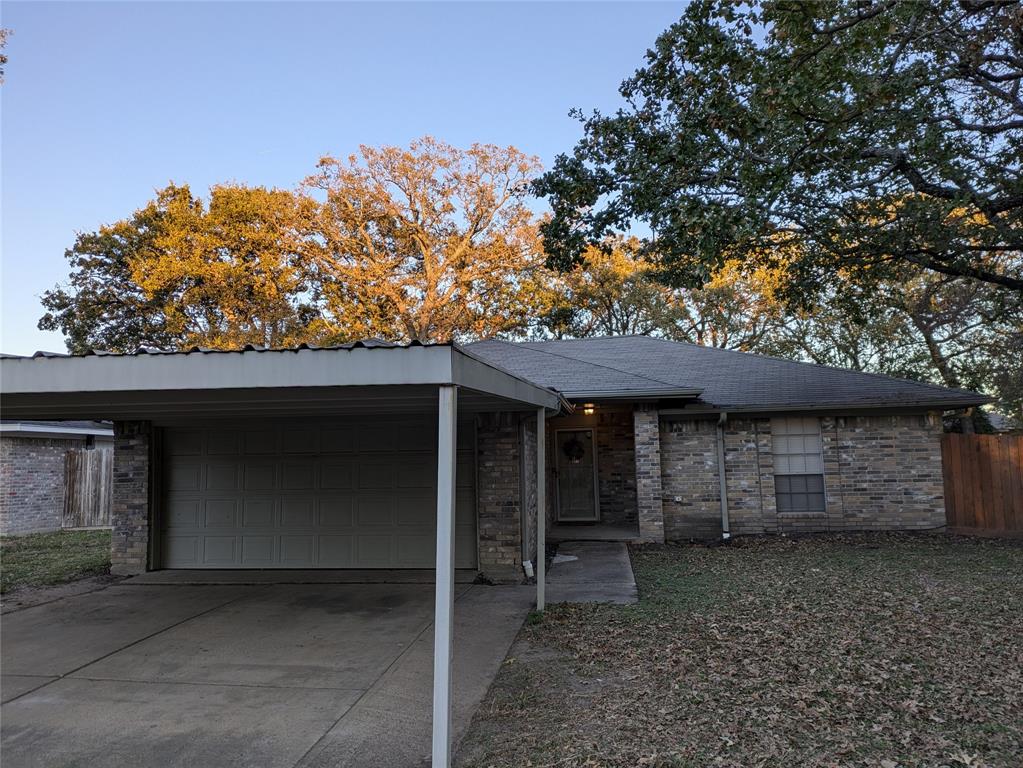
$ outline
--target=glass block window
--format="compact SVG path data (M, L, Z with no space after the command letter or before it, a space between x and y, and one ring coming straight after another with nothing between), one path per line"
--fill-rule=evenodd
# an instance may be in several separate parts
M811 417L789 417L772 419L772 449L774 464L777 509L779 513L822 513L826 511L820 424L818 419Z

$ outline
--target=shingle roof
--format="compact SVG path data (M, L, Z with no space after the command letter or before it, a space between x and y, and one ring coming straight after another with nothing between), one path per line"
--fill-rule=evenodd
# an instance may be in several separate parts
M626 336L568 340L514 343L493 339L466 345L471 353L543 386L555 388L570 398L588 397L594 399L641 391L700 390L699 402L714 408L740 410L781 410L798 408L928 406L949 408L964 407L991 401L978 393L878 375L641 336Z

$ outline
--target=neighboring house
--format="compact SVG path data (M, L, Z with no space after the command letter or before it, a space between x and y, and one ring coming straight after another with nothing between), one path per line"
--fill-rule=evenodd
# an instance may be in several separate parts
M115 425L113 569L125 573L157 568L431 568L435 564L438 456L455 461L455 564L499 580L520 579L524 561L536 561L538 487L544 484L548 532L557 538L599 536L655 541L749 534L870 529L932 529L944 525L940 438L942 412L984 404L989 398L967 391L640 336L526 343L486 341L465 346L365 343L329 348L168 353L143 351L135 355L44 356L2 360L4 417L111 419ZM458 391L457 446L449 457L438 445L438 391ZM537 479L537 408L545 412L544 483Z
M65 515L66 491L69 486L66 477L68 463L67 454L89 448L108 452L113 450L113 430L111 425L92 421L1 421L0 426L0 534L13 535L61 530Z

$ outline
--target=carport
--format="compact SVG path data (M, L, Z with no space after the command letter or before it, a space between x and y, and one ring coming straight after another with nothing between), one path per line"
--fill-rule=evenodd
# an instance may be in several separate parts
M433 703L433 766L450 765L451 671L458 490L458 415L518 412L536 413L536 546L537 608L544 608L544 426L546 418L569 408L559 395L480 360L453 344L398 346L373 342L332 347L267 350L251 347L235 352L199 350L171 353L144 351L131 355L95 354L80 356L45 355L0 360L3 418L60 419L99 418L116 422L119 457L115 462L113 563L123 572L138 572L164 563L161 546L194 547L221 555L201 558L203 567L239 567L247 537L254 557L269 558L260 567L289 567L284 548L299 552L308 538L335 568L349 551L365 552L366 562L394 567L420 558L425 532L365 532L357 526L343 535L321 530L297 511L286 519L306 519L300 535L260 534L238 522L241 505L258 500L246 496L271 474L274 489L283 488L286 466L293 466L300 483L312 461L325 462L327 442L321 430L311 429L323 450L310 451L298 436L292 458L286 458L284 431L260 430L274 436L273 460L230 462L210 459L210 436L235 428L196 430L204 422L261 425L294 419L304 424L358 423L354 432L376 434L375 420L386 421L393 434L400 435L400 420L436 422L435 530L435 593ZM178 528L167 538L156 521L160 499L174 498L186 513L193 498L189 493L200 494L205 516L220 514L243 529L216 536ZM163 442L150 440L152 427L179 435L174 450L185 456L173 466L198 469L201 484L182 479L179 500L160 486L167 481L159 467ZM353 502L369 516L378 501L395 520L402 499L419 499L395 480L396 491L390 496L369 489ZM226 472L238 486L237 493L206 498L215 470ZM364 471L386 476L387 464L400 464L407 455L397 450ZM316 470L316 477L343 477L352 470L341 462ZM319 479L317 502L354 495L328 494ZM361 451L345 444L335 455L359 457ZM393 466L390 475L397 477L401 466ZM409 435L412 446L422 435ZM276 525L286 521L279 510Z

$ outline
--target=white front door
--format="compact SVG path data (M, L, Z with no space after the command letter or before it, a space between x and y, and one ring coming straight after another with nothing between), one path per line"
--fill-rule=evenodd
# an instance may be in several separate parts
M555 434L555 446L558 498L557 517L558 522L593 522L599 519L597 484L597 472L593 429L558 429Z

